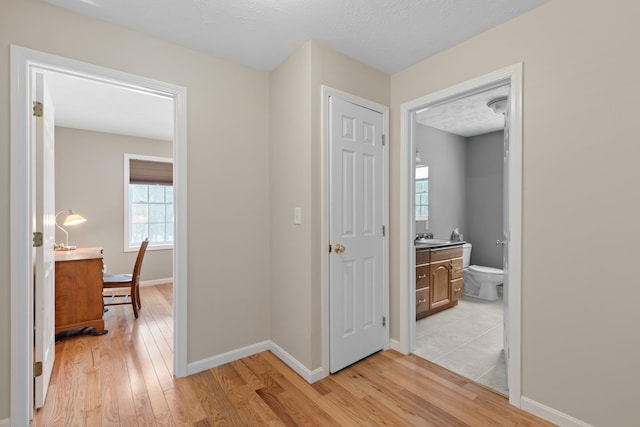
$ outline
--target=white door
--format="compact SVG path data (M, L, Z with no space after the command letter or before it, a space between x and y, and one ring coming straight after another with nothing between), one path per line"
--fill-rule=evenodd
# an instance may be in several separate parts
M384 242L383 229L384 222L383 147L383 114L331 95L329 99L329 199L330 209L329 222L331 251L330 258L329 310L330 316L330 372L335 372L383 348L384 342L383 307Z
M508 254L510 237L509 208L509 140L510 126L509 122L510 118L510 100L507 100L507 104L504 116L505 122L504 129L503 172L503 238L502 242L503 258L503 343L507 380L507 388L509 385L508 371L510 353L509 344L509 292L509 261Z
M34 230L43 233L42 245L35 248L34 283L35 312L34 321L35 345L35 362L42 362L42 374L34 379L34 386L35 408L41 408L44 404L53 366L55 355L55 315L54 311L55 297L55 259L53 248L55 240L54 171L54 113L52 103L42 74L36 73L34 77L35 93L35 101L41 105L42 114L34 114L35 122L33 135L35 151L35 182L36 192ZM41 109L36 107L34 103L34 111Z

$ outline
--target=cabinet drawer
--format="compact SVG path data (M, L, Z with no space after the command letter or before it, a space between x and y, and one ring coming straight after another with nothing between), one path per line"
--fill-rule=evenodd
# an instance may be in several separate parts
M459 278L451 281L452 291L452 298L453 300L457 300L462 296L463 290L463 278Z
M416 292L416 313L420 313L429 310L429 288L425 288Z
M449 247L438 249L431 249L431 260L432 262L444 260L454 258L462 258L462 248L460 245L455 247Z
M461 258L457 258L452 260L452 279L456 279L464 277L463 276L463 259Z
M424 288L429 286L429 266L427 265L427 266L416 267L416 289L419 289Z
M416 250L416 266L422 265L429 264L430 260L430 250L428 249L425 249L421 250Z

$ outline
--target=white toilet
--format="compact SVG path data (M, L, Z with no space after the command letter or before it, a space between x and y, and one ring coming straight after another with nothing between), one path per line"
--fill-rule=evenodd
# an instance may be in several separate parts
M495 268L475 265L470 265L470 259L472 246L469 242L463 245L463 271L464 279L463 294L469 296L490 301L494 301L498 299L498 295L497 286L503 283L503 270Z

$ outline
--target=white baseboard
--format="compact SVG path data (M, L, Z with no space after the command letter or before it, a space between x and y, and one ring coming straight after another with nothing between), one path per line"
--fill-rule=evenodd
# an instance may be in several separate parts
M587 423L563 413L557 410L540 403L524 396L521 396L521 409L562 427L594 427Z
M271 341L265 341L254 344L194 362L188 364L187 369L187 375L191 375L200 372L265 351L269 350L288 366L309 383L313 383L327 376L327 375L321 367L314 370L310 370L278 345Z
M0 427L10 427L11 423L10 424L10 419L2 419L4 420L0 420Z
M173 277L170 277L170 278L141 281L140 283L140 287L148 286L152 286L162 284L173 283Z
M270 351L299 375L306 381L311 384L327 376L327 375L321 367L314 370L310 370L278 345L272 341L270 341Z
M227 352L219 355L214 356L195 362L189 363L187 366L187 375L191 375L200 372L246 357L259 353L263 351L270 350L270 341L265 341L254 344Z
M391 349L402 353L400 349L400 340L390 339L390 347Z

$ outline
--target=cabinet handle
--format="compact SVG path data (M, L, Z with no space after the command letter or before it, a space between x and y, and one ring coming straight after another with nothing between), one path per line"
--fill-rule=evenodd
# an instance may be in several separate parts
M418 300L418 304L419 304L423 303L427 301L426 298L424 299Z
M425 274L423 275L418 275L418 279L422 279L427 277L427 275Z

